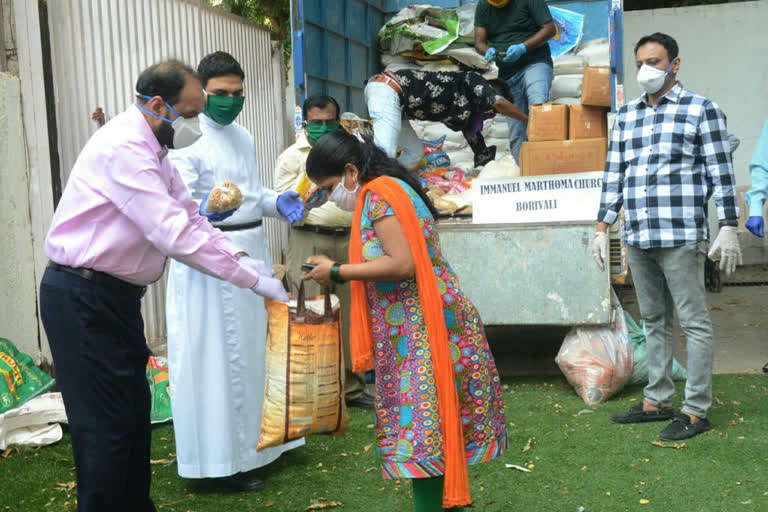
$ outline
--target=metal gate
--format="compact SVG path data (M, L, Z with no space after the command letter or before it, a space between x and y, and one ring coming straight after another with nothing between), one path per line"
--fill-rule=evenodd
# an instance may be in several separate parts
M240 62L246 73L245 85L246 103L238 121L253 134L261 180L265 187L272 187L274 163L284 144L284 76L281 52L274 50L267 30L251 22L204 5L200 0L69 0L47 2L59 156L62 182L66 179L82 147L97 128L89 116L95 107L102 107L108 118L118 114L133 102L135 82L140 72L153 63L169 58L177 58L195 67L204 55L217 50L228 51ZM163 351L166 340L165 317L165 278L151 286L143 302L147 341L154 350ZM273 260L279 261L286 233L285 229L272 219L266 219L266 233L271 245Z

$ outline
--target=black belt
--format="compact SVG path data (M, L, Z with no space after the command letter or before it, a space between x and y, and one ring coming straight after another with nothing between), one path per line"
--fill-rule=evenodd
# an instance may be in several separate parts
M139 299L143 297L146 292L146 286L135 285L122 280L105 273L85 268L76 268L52 262L47 265L55 270L69 273L112 289L121 293L135 297Z
M240 224L224 225L220 225L214 226L218 229L225 232L232 231L239 231L244 230L251 229L262 226L263 220L259 220L257 221Z
M294 229L301 231L310 232L324 235L333 236L350 236L350 227L345 227L333 228L314 225L302 225L300 226L293 226L293 230Z

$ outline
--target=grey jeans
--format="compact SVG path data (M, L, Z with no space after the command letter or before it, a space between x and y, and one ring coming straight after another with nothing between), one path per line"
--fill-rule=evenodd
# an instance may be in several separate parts
M688 374L682 411L705 419L712 400L713 331L708 308L704 280L706 243L681 247L646 250L628 246L628 258L641 314L646 324L647 336L649 382L644 391L645 399L652 405L658 407L672 407L671 399L675 389L671 376L674 346L673 331L673 307L676 308L682 330L687 338Z

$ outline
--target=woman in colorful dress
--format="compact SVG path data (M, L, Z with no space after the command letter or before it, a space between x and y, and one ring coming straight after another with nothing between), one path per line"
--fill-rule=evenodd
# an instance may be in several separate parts
M352 300L350 339L354 371L376 370L376 445L385 479L413 479L414 511L423 512L457 508L471 503L466 465L487 461L500 455L507 447L504 408L499 376L477 310L460 290L458 279L442 254L435 223L436 210L415 177L371 142L338 130L319 139L308 156L306 174L342 209L354 211L348 263L338 263L318 254L307 261L316 267L304 277L325 285L350 281Z

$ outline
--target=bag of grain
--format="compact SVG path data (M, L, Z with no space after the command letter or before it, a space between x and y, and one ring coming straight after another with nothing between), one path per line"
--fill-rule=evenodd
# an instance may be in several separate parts
M325 434L342 435L346 432L349 421L343 396L344 364L339 299L334 295L328 294L305 301L304 285L302 281L297 299L288 303L271 300L265 301L268 313L268 323L265 396L258 449L275 446L312 434Z

